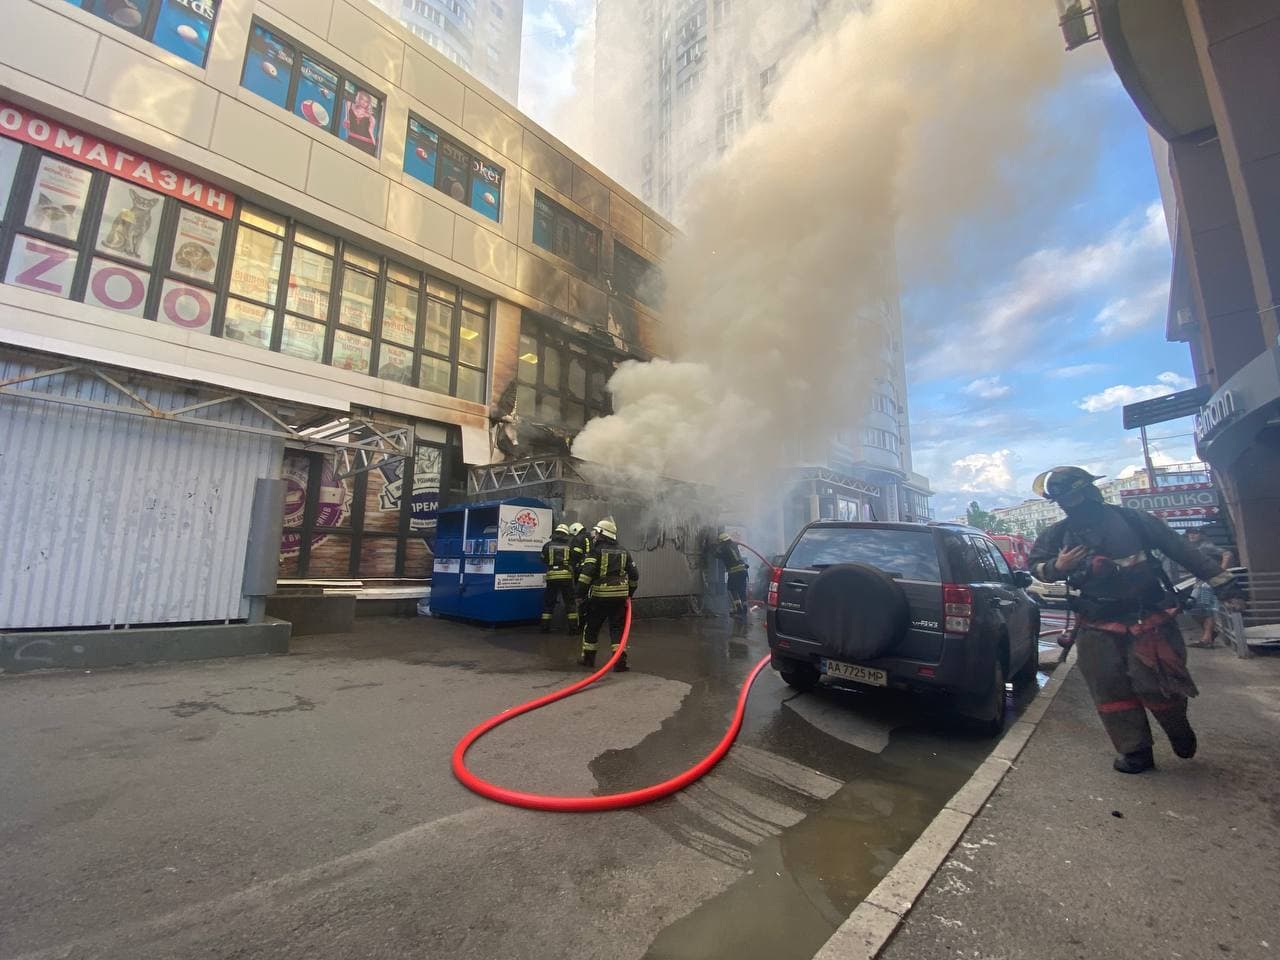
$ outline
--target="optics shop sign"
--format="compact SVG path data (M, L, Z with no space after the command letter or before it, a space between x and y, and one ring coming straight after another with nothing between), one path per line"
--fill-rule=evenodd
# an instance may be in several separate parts
M1219 513L1219 494L1214 484L1204 483L1129 490L1122 493L1122 505L1164 518L1209 517Z
M0 101L0 134L30 144L48 152L99 169L153 191L168 195L221 218L229 218L234 211L235 197L210 184L147 158L130 153L87 134L4 101Z

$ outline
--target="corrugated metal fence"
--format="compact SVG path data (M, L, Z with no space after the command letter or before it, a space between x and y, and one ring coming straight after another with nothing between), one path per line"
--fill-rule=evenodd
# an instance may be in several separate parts
M232 620L245 616L241 591L254 482L258 477L280 477L283 442L270 437L32 399L0 396L0 629L111 626ZM122 403L117 390L85 374L71 373L40 381L33 390L102 403ZM271 422L244 404L229 404L209 411L207 420L268 428ZM129 386L159 407L176 407L192 399L162 386ZM18 360L0 360L0 380L35 372Z

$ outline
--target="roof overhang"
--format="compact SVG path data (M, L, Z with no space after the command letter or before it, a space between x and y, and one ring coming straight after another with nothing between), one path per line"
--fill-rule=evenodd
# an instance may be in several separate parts
M1211 128L1214 122L1182 0L1096 0L1096 13L1100 34L1121 82L1150 126L1167 140L1175 140Z

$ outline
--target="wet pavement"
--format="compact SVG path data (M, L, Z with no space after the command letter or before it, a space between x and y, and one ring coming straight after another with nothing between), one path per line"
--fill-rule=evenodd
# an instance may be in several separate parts
M448 773L448 755L458 736L483 717L576 678L574 638L524 629L494 631L436 621L361 621L355 634L295 640L291 656L0 679L0 843L0 957L521 957L809 958L922 831L990 750L991 742L965 734L939 706L891 692L824 687L799 696L768 669L757 682L737 746L712 775L675 797L631 812L559 816L499 807L465 792ZM497 730L471 751L474 771L506 786L560 793L613 793L665 779L702 757L722 735L744 677L767 650L761 626L735 637L723 621L641 621L635 626L631 672Z

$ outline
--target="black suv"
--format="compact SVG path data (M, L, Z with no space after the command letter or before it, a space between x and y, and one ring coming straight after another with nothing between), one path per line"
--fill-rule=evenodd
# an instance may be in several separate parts
M767 628L773 666L788 684L801 691L813 688L823 676L873 686L945 693L953 698L960 712L992 736L1004 725L1006 678L1034 683L1038 666L1039 608L1025 591L1031 575L1012 571L996 544L981 531L963 525L824 521L806 525L772 575L768 595Z

